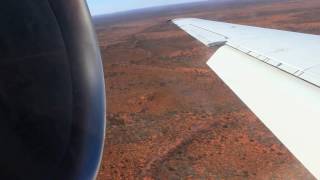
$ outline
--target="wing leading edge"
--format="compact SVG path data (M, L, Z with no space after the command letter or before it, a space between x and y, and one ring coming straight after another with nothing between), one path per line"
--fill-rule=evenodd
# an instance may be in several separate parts
M207 46L224 45L211 57L207 63L219 76L260 119L316 178L320 178L320 157L317 153L320 152L320 141L318 141L320 134L317 127L320 127L320 87L320 47L320 36L270 29L239 25L205 20L189 18L172 20L174 23ZM249 87L248 84L254 84Z

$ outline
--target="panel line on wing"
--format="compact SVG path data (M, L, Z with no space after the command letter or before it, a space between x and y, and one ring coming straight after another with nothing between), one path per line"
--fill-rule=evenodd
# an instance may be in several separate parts
M286 72L292 75L296 76L298 76L294 73L302 71L301 69L297 68L280 61L274 59L257 52L250 50L247 49L238 45L236 45L234 44L236 43L228 42L225 44L248 55L267 64L277 68Z

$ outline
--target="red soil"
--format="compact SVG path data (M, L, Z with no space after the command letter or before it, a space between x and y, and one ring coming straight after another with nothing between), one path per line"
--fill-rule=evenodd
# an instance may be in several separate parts
M134 12L129 20L111 21L120 17L114 16L98 17L95 21L103 57L107 90L108 113L107 118L108 122L103 160L98 179L277 179L315 179L257 118L205 64L216 49L209 49L190 37L174 25L167 22L167 19L177 17L197 17L244 24L320 34L320 1L311 0L304 4L300 1L278 2L243 3L216 4L212 3L193 5L197 8L186 7L171 12L163 10L154 12L150 11L142 15Z

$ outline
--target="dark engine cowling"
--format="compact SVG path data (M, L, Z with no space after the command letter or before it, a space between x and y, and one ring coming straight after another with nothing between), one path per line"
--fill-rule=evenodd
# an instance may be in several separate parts
M96 43L95 34L91 22L91 18L84 0L3 0L0 7L0 146L0 179L90 179L94 178L98 169L102 153L105 125L105 102L104 77L100 54Z

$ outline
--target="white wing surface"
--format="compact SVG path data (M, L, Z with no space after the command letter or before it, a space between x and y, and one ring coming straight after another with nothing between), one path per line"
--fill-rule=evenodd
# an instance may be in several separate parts
M232 24L191 18L187 18L185 19L176 19L172 21L188 33L209 47L213 45L224 43L247 54L276 67L296 76L319 86L320 86L320 36L300 33L255 27Z
M320 36L300 33L232 24L198 19L190 18L171 20L177 25L198 40L209 47L216 45L224 45L209 59L208 64L219 76L280 140L304 165L316 178L320 179L320 130L319 132L320 123Z

